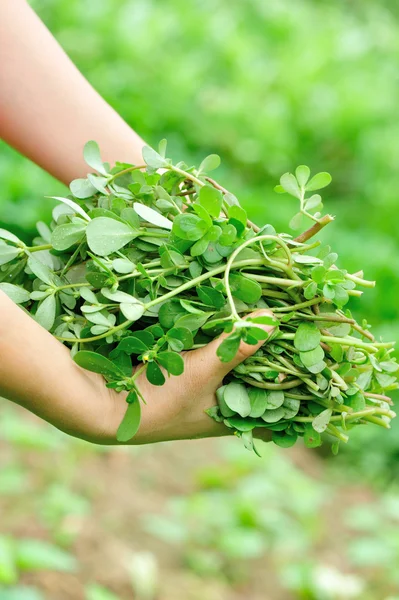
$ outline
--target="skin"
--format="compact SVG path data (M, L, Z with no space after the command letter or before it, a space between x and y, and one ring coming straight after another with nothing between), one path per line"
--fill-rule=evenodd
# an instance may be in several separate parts
M140 164L143 141L99 95L76 68L49 32L24 0L1 0L0 5L0 137L51 174L65 183L87 174L87 165L83 162L82 149L87 140L94 139L99 143L103 159L113 164L116 160ZM68 434L99 444L117 444L116 432L126 410L125 395L106 388L102 376L81 369L71 359L69 350L42 328L0 291L0 395L24 407ZM143 406L141 426L131 444L143 444L169 440L228 435L230 430L210 419L204 410L216 404L215 392L228 372L260 347L242 343L234 360L226 365L215 356L221 338L202 348L184 354L185 370L183 375L169 378L162 388L150 385L143 373L138 379L139 388L148 402ZM269 313L265 311L257 311L256 315Z

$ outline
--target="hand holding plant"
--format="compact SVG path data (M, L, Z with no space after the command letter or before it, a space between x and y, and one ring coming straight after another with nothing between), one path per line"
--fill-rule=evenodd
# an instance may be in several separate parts
M350 297L362 295L355 286L373 287L374 283L364 280L362 273L352 274L336 266L337 254L310 239L334 218L321 215L322 201L320 194L307 195L324 187L332 180L326 172L311 177L307 166L298 167L295 175L284 174L276 192L287 192L300 200L300 211L291 222L291 227L298 228L304 216L313 220L313 226L295 238L286 233L277 234L272 224L260 228L250 222L236 198L207 175L221 162L215 154L206 158L197 170L165 158L166 143L161 142L159 152L147 147L143 151L145 165L118 164L112 169L101 161L98 145L90 141L85 148L86 163L99 174L71 182L71 198L56 198L63 203L54 209L51 227L39 224L39 236L29 248L9 232L1 231L0 261L2 268L0 288L33 315L35 320L72 349L74 360L81 367L104 377L117 408L105 423L105 429L113 419L121 420L119 391L126 397L128 408L118 431L118 441L152 441L223 433L228 428L242 438L247 448L254 449L253 432L263 428L279 446L290 447L301 436L309 447L319 446L323 431L346 443L347 433L354 425L372 423L387 427L393 414L386 391L397 388L397 364L389 357L393 344L375 341L366 322L359 325L345 307ZM218 405L212 406L217 387ZM214 423L203 413L206 408Z

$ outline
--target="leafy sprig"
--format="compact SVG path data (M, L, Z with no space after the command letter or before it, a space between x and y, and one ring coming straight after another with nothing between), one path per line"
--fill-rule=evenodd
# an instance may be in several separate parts
M229 373L217 394L218 405L208 411L211 417L231 428L247 447L256 451L252 433L261 428L271 430L274 443L288 448L301 436L308 447L319 447L325 432L338 443L348 441L348 433L355 425L373 423L387 428L394 415L388 393L397 387L397 365L391 356L393 344L374 340L367 322L357 323L346 307L351 297L363 294L357 287L371 287L375 284L364 279L362 272L352 274L336 264L339 255L311 239L334 218L322 213L322 197L313 193L326 187L332 179L326 172L312 176L306 165L282 176L276 192L289 194L299 200L299 210L289 225L297 230L307 218L314 224L295 238L287 233L277 233L271 224L260 228L249 221L237 198L208 176L221 163L214 154L203 160L198 170L183 163L174 164L166 155L166 141L161 142L158 151L148 147L143 150L144 165L115 164L114 168L103 162L96 142L88 142L83 153L88 165L96 172L70 183L71 196L58 199L50 226L41 223L32 246L28 246L11 233L0 229L0 288L71 349L75 361L82 367L101 374L110 388L127 392L128 409L118 432L118 440L125 442L133 438L139 427L143 398L136 380L143 371L152 384L162 386L168 377L181 375L185 367L181 352L200 347L222 333L228 334L217 350L220 360L230 363L242 342L253 345L265 341L261 349ZM247 317L249 313L258 308L271 309L273 316ZM262 325L275 327L269 335Z

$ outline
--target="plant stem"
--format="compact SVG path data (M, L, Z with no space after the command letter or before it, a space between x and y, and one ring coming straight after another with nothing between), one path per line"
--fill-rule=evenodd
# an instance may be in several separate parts
M277 383L260 382L248 377L243 376L241 379L246 382L255 387L272 390L283 390L292 388L297 387L303 383L301 379L295 379L288 382L275 384Z
M181 175L186 179L193 181L193 182L201 187L205 186L205 183L190 173L187 172L173 165L166 165L165 168L173 171Z
M378 348L389 348L393 346L394 342L377 342L373 344L368 344L359 340L355 338L349 337L341 337L343 338L332 336L321 336L321 341L328 343L336 343L347 346L359 347L372 352L377 352ZM286 334L281 334L275 339L293 340L296 334L288 333Z
M117 332L130 326L134 322L127 320L126 321L102 334L88 338L65 338L61 336L53 336L60 341L72 343L87 343L99 340L107 337Z
M293 240L300 243L304 243L315 235L323 228L331 222L334 221L334 217L330 215L326 215L320 219L320 220L307 230L295 238Z
M35 246L29 247L25 246L24 249L32 253L33 252L35 252L45 250L49 250L53 248L54 247L50 244L44 244L46 245Z
M272 309L274 313L279 312L288 312L295 311L295 310L308 307L324 302L324 299L320 297L317 297L310 300L303 302L283 307L276 307Z
M268 283L288 287L299 287L303 286L306 282L302 281L298 281L294 280L260 275L249 273L245 273L245 276L250 279L257 281L261 283Z
M108 185L114 181L117 178L125 174L133 171L138 170L146 169L147 165L140 165L136 166L132 166L125 169L113 175L109 181L108 180Z

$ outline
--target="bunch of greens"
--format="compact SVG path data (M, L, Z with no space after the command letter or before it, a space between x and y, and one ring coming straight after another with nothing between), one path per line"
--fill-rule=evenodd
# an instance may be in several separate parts
M144 165L117 164L112 168L101 160L97 143L88 141L83 152L87 163L96 173L71 182L69 198L59 198L50 227L39 222L38 236L29 247L11 233L0 229L0 288L57 338L70 346L74 360L82 367L103 375L111 389L127 391L128 409L117 433L120 441L130 440L139 428L142 396L136 379L143 370L151 384L164 385L166 376L180 376L185 368L180 352L200 347L224 332L228 334L217 350L220 361L231 362L241 341L254 345L264 339L262 348L228 374L217 394L219 405L208 411L211 417L231 427L249 449L254 449L252 430L262 427L271 430L274 443L288 448L301 436L308 447L319 447L323 431L339 441L347 442L349 430L355 425L373 423L388 428L393 414L386 392L397 388L397 364L391 357L393 344L375 341L365 320L360 326L345 307L351 296L361 296L356 286L372 287L375 283L364 280L362 272L351 274L335 265L338 254L310 239L334 218L321 215L322 196L312 193L331 183L329 173L319 173L311 178L308 167L302 166L282 176L276 191L297 197L300 209L289 225L293 230L301 227L302 218L312 219L314 225L295 238L287 233L277 233L271 224L259 228L251 222L235 197L207 175L221 163L218 155L207 156L198 169L165 158L166 142L162 141L158 152L146 146L143 151ZM274 316L244 317L258 308L269 308ZM270 335L260 325L274 325Z

